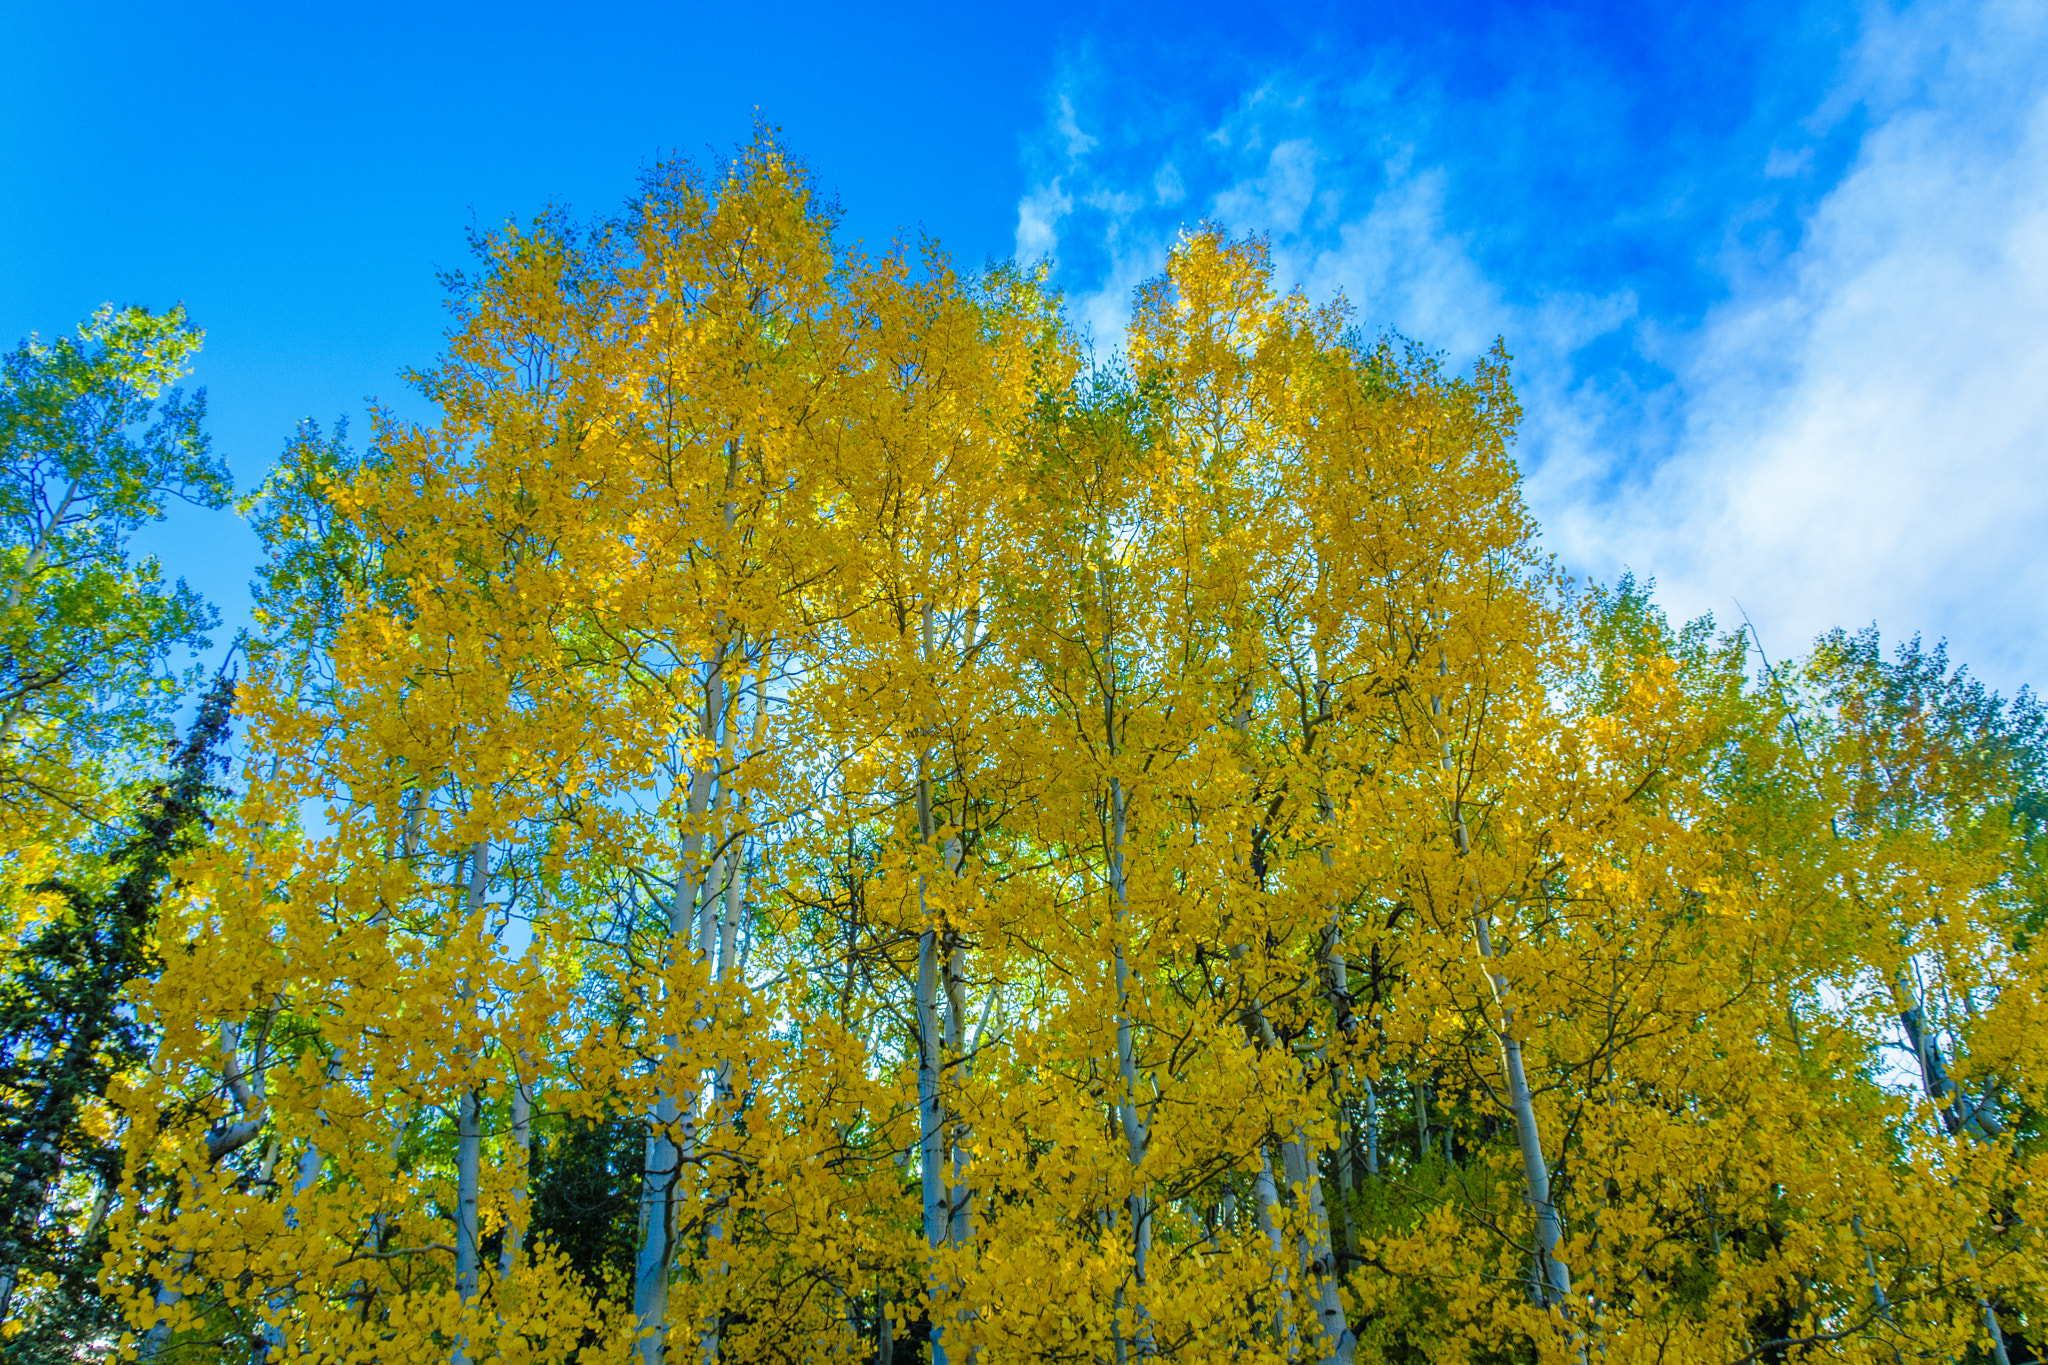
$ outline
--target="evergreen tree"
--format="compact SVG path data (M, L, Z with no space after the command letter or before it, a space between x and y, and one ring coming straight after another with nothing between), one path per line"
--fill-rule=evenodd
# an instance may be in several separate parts
M235 685L223 674L207 694L166 778L146 791L131 834L98 866L72 876L50 878L30 889L57 898L58 910L12 953L0 986L0 1182L0 1317L18 1312L35 1325L11 1347L15 1359L28 1359L110 1331L115 1323L95 1290L107 1206L121 1178L122 1150L109 1131L105 1103L112 1078L146 1061L150 1038L124 996L127 986L156 969L154 926L164 893L175 882L177 863L208 831L207 799L219 791L213 775L222 767Z

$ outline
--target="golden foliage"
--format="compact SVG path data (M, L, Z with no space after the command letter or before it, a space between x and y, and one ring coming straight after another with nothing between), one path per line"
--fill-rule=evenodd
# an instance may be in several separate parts
M803 175L766 141L711 179L665 168L626 219L584 234L553 218L488 240L441 366L420 376L439 423L381 429L376 454L318 484L332 628L287 615L248 695L249 791L162 930L166 969L146 1003L164 1044L123 1103L137 1114L113 1269L150 1355L264 1334L283 1360L872 1360L882 1340L948 1360L1700 1361L1952 1358L2041 1312L2033 1140L2041 1008L2010 767L1871 682L1884 667L1846 642L1796 670L1749 680L1740 643L1667 628L1639 593L1578 590L1539 556L1508 450L1519 414L1499 349L1458 377L1420 353L1356 341L1343 311L1278 291L1259 245L1192 233L1140 298L1118 371L1093 370L1039 277L1003 270L970 285L940 257L842 253ZM609 1121L644 1143L634 1269L582 1266L533 1228L530 1143ZM1912 1010L1927 1044L1904 1071L1879 1050Z

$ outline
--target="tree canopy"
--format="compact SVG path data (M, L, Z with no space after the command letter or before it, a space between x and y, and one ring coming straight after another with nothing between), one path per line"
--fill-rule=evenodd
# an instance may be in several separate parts
M871 258L845 248L807 176L765 137L725 167L659 166L626 214L586 227L555 214L478 239L443 356L414 376L435 421L380 420L362 452L308 424L248 508L268 546L249 672L234 701L248 762L153 924L159 967L130 990L155 1052L113 1082L124 1148L104 1276L143 1359L634 1361L1660 1361L2028 1359L2042 1334L2040 712L1990 695L1934 650L1839 634L1774 667L1708 620L1673 627L1640 584L1578 585L1541 553L1510 453L1520 413L1501 346L1461 370L1277 284L1261 243L1190 230L1139 298L1114 364L1096 363L1039 273L1009 265L964 277L930 244Z

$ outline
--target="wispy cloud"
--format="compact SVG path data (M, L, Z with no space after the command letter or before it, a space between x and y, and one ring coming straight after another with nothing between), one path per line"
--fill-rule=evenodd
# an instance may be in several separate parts
M1438 126L1458 116L1413 87L1398 90L1381 68L1362 80L1310 65L1270 74L1223 111L1146 106L1070 77L1049 109L1037 186L1019 207L1019 251L1030 229L1098 339L1117 336L1134 286L1159 269L1176 231L1196 218L1267 236L1281 274L1319 297L1342 291L1369 327L1395 329L1463 358L1506 336L1529 414L1520 451L1550 546L1582 572L1654 576L1673 612L1733 618L1738 599L1776 650L1791 653L1834 624L1949 636L1958 655L2002 687L2048 678L2048 303L2048 10L1997 3L1872 11L1803 114L1690 153L1703 162L1599 192L1498 194L1515 168L1477 162ZM1524 92L1463 119L1502 127L1557 92Z
M1855 162L1807 219L1802 240L1774 268L1745 270L1745 282L1688 337L1675 338L1678 428L1664 457L1611 497L1575 496L1569 483L1554 489L1550 520L1559 547L1590 566L1628 562L1659 575L1665 597L1679 610L1725 609L1736 597L1787 650L1828 626L1878 622L1890 631L1948 635L1977 670L2005 685L2048 680L2048 81L2048 16L2040 9L1993 5L1918 10L1874 20L1830 105L1860 104L1872 119Z
M1019 202L1015 243L1017 256L1022 260L1031 261L1053 255L1058 248L1060 223L1073 209L1073 198L1062 190L1060 179L1055 178L1050 183L1036 187Z

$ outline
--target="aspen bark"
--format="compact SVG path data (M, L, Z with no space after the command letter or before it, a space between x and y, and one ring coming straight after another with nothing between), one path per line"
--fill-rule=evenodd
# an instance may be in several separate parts
M169 1310L183 1300L184 1296L174 1281L191 1267L195 1258L189 1252L179 1256L170 1273L160 1281L153 1299L155 1319L137 1347L137 1359L143 1362L154 1360L169 1343L171 1332Z
M1365 1107L1362 1128L1365 1135L1364 1158L1367 1176L1376 1179L1380 1170L1380 1160L1378 1127L1379 1123L1376 1091L1369 1079L1361 1078L1361 1091L1364 1097Z
M1269 1156L1262 1141L1259 1152L1259 1165L1255 1178L1255 1204L1259 1228L1271 1245L1273 1254L1272 1275L1275 1291L1273 1330L1276 1345L1286 1350L1294 1339L1284 1234L1280 1224L1280 1204Z
M966 1016L965 948L953 934L951 945L942 958L942 982L947 1005L944 1035L945 1054L951 1065L962 1069L961 1080L966 1080L967 1057ZM970 1161L966 1146L970 1135L963 1117L957 1112L950 1115L952 1121L948 1139L952 1168L949 1193L947 1243L957 1249L971 1243L973 1222L972 1191L965 1183ZM948 839L946 860L949 870L957 867L958 840Z
M660 1095L652 1113L644 1160L640 1220L640 1240L635 1263L635 1314L639 1337L638 1348L643 1365L661 1365L665 1358L665 1336L670 1263L675 1235L675 1188L680 1176L681 1149L672 1136L681 1114L673 1095Z
M472 1088L462 1094L459 1107L456 1161L458 1193L455 1223L456 1287L458 1297L466 1307L476 1298L480 1285L479 1200L481 1139L481 1106L477 1092ZM457 1362L468 1360L466 1336L456 1355Z
M1298 1250L1305 1292L1314 1287L1319 1329L1324 1346L1321 1359L1341 1365L1351 1365L1356 1353L1356 1342L1343 1307L1319 1172L1299 1128L1292 1137L1281 1143L1283 1169L1289 1183L1297 1192L1307 1223L1299 1237Z
M918 1031L918 1091L922 1210L926 1243L934 1254L927 1270L927 1293L935 1307L931 1320L932 1365L946 1365L950 1357L938 1304L953 1287L939 1272L936 1253L943 1247L961 1247L971 1239L971 1198L964 1185L966 1159L958 1144L965 1139L945 1101L942 1082L945 1067L960 1056L964 1003L964 951L953 930L935 921L928 903L929 862L936 854L939 871L950 880L959 877L965 857L956 834L940 842L933 800L929 747L920 747L916 760L915 805L924 862L919 874L919 907L923 917L915 1003ZM938 662L934 607L928 600L920 607L919 657L928 671ZM940 1019L941 995L947 1001L946 1018ZM924 716L921 728L928 733L933 720ZM955 1175L964 1179L949 1180L949 1154Z
M675 1136L694 1114L694 1098L686 1115L683 1096L664 1089L653 1107L643 1169L640 1222L641 1238L635 1261L635 1316L641 1365L664 1365L666 1358L668 1298L676 1242L677 1194L684 1151ZM670 956L698 930L700 963L704 943L696 922L705 901L712 870L703 867L716 759L708 755L694 759L686 803L679 876L670 919ZM724 668L729 645L720 641L704 660L704 699L700 732L707 746L715 741L724 709ZM661 1039L664 1053L678 1042L672 1034Z
M1149 1356L1155 1352L1149 1305L1150 1253L1153 1228L1144 1167L1150 1137L1137 1103L1139 1080L1135 1051L1135 1028L1130 969L1123 938L1129 927L1129 900L1125 856L1128 828L1127 800L1117 768L1120 751L1117 706L1118 686L1115 627L1105 624L1101 642L1103 745L1110 772L1105 857L1112 898L1114 983L1117 994L1117 1064L1121 1093L1118 1109L1133 1186L1126 1202L1130 1220L1136 1342L1140 1355ZM1108 572L1103 570L1098 579L1105 613L1113 613ZM1119 1326L1117 1349L1123 1349Z
M1988 1298L1980 1296L1978 1302L1982 1321L1990 1345L1995 1365L2011 1365L2004 1336L1998 1316ZM1974 1262L1975 1256L1974 1249L1966 1238L1966 1247Z
M1569 1313L1571 1302L1570 1268L1556 1254L1562 1235L1561 1220L1552 1201L1549 1176L1509 994L1509 983L1498 969L1488 915L1482 904L1479 888L1474 885L1471 920L1483 975L1491 992L1496 1013L1493 1028L1500 1051L1523 1171L1525 1198L1536 1218L1536 1254L1539 1270L1537 1290L1543 1303ZM1458 793L1452 792L1452 820L1456 851L1461 864L1468 865L1473 851ZM1441 766L1455 783L1455 765L1448 735L1442 733L1442 693L1431 695L1431 713L1439 728ZM1445 672L1440 656L1439 676Z
M928 866L919 872L919 906L922 917L914 1004L918 1031L918 1065L919 1143L923 1230L928 1248L934 1253L946 1242L950 1228L950 1196L945 1177L945 1114L940 1092L943 1040L938 1015L941 939L927 900ZM927 857L934 852L935 832L929 769L929 749L921 748L916 759L915 798L921 843ZM931 1317L932 1365L946 1365L947 1357L943 1328L936 1307L945 1292L934 1256L927 1264L927 1293L934 1306ZM932 650L932 607L926 602L921 613L923 657L929 663Z
M1556 1249L1562 1237L1561 1221L1552 1200L1548 1173L1516 1028L1505 978L1491 968L1495 958L1490 931L1484 911L1475 911L1473 921L1479 950L1498 1010L1499 1023L1496 1032L1501 1051L1525 1182L1525 1196L1537 1216L1537 1253L1542 1273L1543 1302L1568 1312L1572 1290L1568 1266L1558 1257Z
M735 958L740 913L744 903L746 836L744 832L745 809L735 781L738 709L745 691L729 688L721 699L718 781L712 807L715 837L719 847L700 897L699 955L709 968L714 988L739 974ZM732 1098L732 1068L729 1059L721 1059L712 1070L704 1118L695 1135L701 1151L714 1125L729 1121L727 1110ZM724 1211L715 1212L708 1225L704 1278L723 1277L729 1266L725 1256L729 1224ZM698 1341L700 1359L708 1365L719 1358L722 1335L722 1313L714 1309L700 1326ZM753 743L757 745L765 719L765 685L757 674L756 683L763 688L757 704Z
M941 1042L936 1014L938 934L929 924L921 934L915 1004L919 1030L918 1097L923 1224L927 1245L935 1252L946 1241L949 1219L949 1197L944 1178L944 1119L938 1081ZM934 1314L931 1335L934 1365L945 1365L947 1357L942 1328ZM935 1304L943 1291L935 1264L927 1270L928 1290Z
M473 1079L465 1076L465 1087L459 1101L456 1157L457 1197L455 1220L456 1292L465 1309L476 1299L480 1288L481 1251L479 1230L482 1129L480 1096ZM469 915L474 919L482 914L488 877L489 843L486 839L473 845L466 904ZM454 1353L455 1365L467 1365L470 1343L465 1330ZM477 982L466 982L458 995L474 1009L478 992ZM465 1071L474 1059L463 1059Z
M1953 1139L1969 1135L1988 1142L2004 1131L2001 1124L1985 1112L1988 1106L1980 1104L1973 1110L1962 1112L1953 1098L1962 1093L1949 1077L1938 1041L1932 1036L1912 984L1902 969L1892 980L1891 987L1901 1026L1914 1054L1924 1094L1935 1107L1946 1133ZM1996 1365L2010 1365L1999 1317L1988 1296L1979 1295L1976 1301ZM1963 1246L1974 1264L1976 1257L1972 1240L1966 1238Z
M1146 1123L1137 1106L1138 1079L1129 968L1120 933L1128 918L1128 891L1125 874L1124 849L1127 836L1127 812L1120 779L1113 775L1110 783L1111 845L1107 859L1119 933L1115 941L1113 964L1118 1001L1117 1028L1117 1062L1122 1091L1119 1114L1134 1186L1127 1202L1131 1225L1135 1314L1138 1324L1137 1343L1140 1354L1149 1356L1154 1351L1148 1299L1152 1221L1143 1168L1149 1141ZM1114 715L1106 703L1106 722L1114 759Z
M516 1171L504 1239L499 1255L498 1272L501 1279L507 1279L514 1273L523 1245L527 1225L531 1152L531 1103L530 1058L521 1052L520 1069L511 1092L510 1132L512 1144L512 1157Z
M216 1164L260 1135L265 1121L266 1098L266 1071L259 1066L252 1080L245 1071L240 1060L241 1025L224 1023L220 1029L220 1047L223 1057L223 1080L242 1120L207 1138L208 1165ZM168 1311L185 1298L176 1281L195 1263L192 1252L180 1253L168 1274L160 1280L152 1301L153 1320L136 1348L139 1361L152 1361L169 1343L171 1328ZM273 1017L279 1008L274 1005L270 1012Z
M76 496L78 489L77 479L73 479L68 485L49 521L39 529L37 538L24 562L18 578L9 591L5 612L10 615L22 604L29 584L40 570L50 544Z
M1931 1034L1912 982L1902 969L1891 982L1896 1012L1909 1047L1913 1051L1924 1093L1935 1106L1947 1131L1951 1136L1966 1133L1983 1140L1994 1140L2003 1134L2003 1125L1991 1111L1988 1101L1969 1105L1968 1096L1949 1074L1939 1043Z
M1341 1267L1333 1246L1332 1223L1325 1208L1318 1154L1304 1149L1300 1154L1311 1222L1304 1239L1304 1262L1318 1288L1320 1326L1328 1349L1324 1359L1337 1365L1353 1365L1357 1342L1340 1295ZM1348 984L1348 964L1343 948L1341 906L1333 902L1318 947L1325 995L1336 1031L1347 1044L1355 1037L1356 1025ZM1339 1189L1344 1205L1340 1210L1339 1244L1349 1244L1350 1159L1345 1140L1346 1126L1337 1076L1332 1075L1332 1089L1337 1098ZM1316 690L1318 726L1332 722L1328 690L1318 649ZM1318 789L1318 815L1327 833L1334 822L1334 807L1326 789ZM1331 841L1326 837L1319 850L1320 864L1327 875L1335 868L1335 857Z

